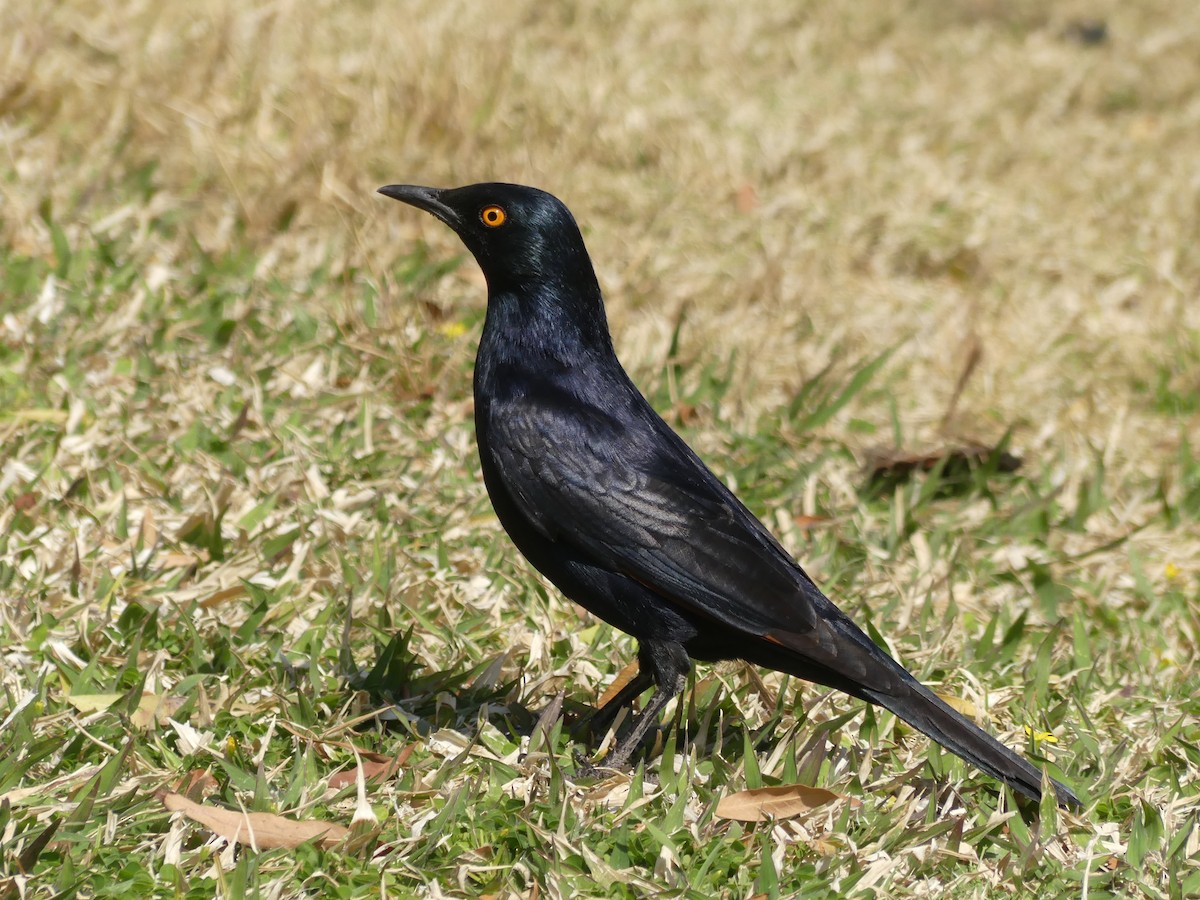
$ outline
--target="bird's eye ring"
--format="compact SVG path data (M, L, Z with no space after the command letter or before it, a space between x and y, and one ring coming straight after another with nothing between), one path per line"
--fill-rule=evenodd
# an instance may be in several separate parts
M480 216L482 223L489 227L498 227L506 221L507 215L503 208L497 205L488 205L481 210Z

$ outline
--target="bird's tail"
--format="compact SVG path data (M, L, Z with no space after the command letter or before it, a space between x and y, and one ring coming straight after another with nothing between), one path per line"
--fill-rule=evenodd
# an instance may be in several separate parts
M861 686L854 692L864 699L888 710L947 749L1031 799L1040 800L1042 793L1042 773L1027 760L985 732L958 712L889 658L902 677L885 692ZM1080 801L1069 788L1051 778L1051 782L1060 806L1080 807Z
M1042 773L1026 759L994 738L947 704L876 644L826 599L816 627L793 637L789 635L758 645L754 661L842 691L888 710L950 751L1032 800L1042 799ZM1079 807L1081 803L1069 788L1050 779L1060 807Z

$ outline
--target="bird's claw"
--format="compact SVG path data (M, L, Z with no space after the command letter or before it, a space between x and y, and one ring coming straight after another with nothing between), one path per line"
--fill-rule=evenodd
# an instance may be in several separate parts
M580 750L574 750L573 757L576 767L576 777L586 779L599 779L604 777L608 767L602 767L598 766L584 755Z

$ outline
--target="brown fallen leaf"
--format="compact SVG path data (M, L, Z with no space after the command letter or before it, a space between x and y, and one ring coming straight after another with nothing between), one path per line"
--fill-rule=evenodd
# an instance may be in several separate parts
M743 183L737 188L735 204L739 213L744 214L748 214L754 210L758 204L758 198L754 185L747 183Z
M170 551L156 558L156 563L165 569L186 568L197 564L201 561L201 557L197 554L177 551Z
M219 590L199 601L199 606L205 609L208 609L221 603L227 600L239 597L247 591L243 584L239 584L231 587Z
M413 745L407 745L393 757L382 757L378 754L360 751L361 767L364 780L383 782L392 778L412 753ZM338 790L356 782L358 777L358 767L335 773L329 777L328 783L331 788Z
M184 795L189 799L195 802L201 802L204 795L218 788L218 783L208 769L194 769L177 780L175 786L176 792Z
M310 819L291 819L269 813L240 811L201 804L175 793L162 793L160 800L169 811L181 813L230 841L235 841L259 850L282 848L291 849L311 841L325 850L335 846L350 834L348 829L336 823Z
M720 818L751 822L793 817L838 800L849 799L844 795L826 789L800 784L792 784L739 791L725 796L719 802L714 814ZM852 799L852 805L858 805Z
M824 516L813 516L801 514L793 515L793 521L796 526L803 530L809 530L815 527L827 525L832 521L830 517Z
M625 686L631 682L638 673L639 668L637 660L634 659L624 667L605 691L597 702L597 707L601 708L616 696Z
M671 410L674 420L673 424L677 424L686 426L692 424L698 417L699 410L695 405L681 401L675 404Z

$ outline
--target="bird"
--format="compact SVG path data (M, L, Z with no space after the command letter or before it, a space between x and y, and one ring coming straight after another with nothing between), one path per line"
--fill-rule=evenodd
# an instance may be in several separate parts
M738 659L844 692L888 711L1027 799L1042 799L1043 772L956 711L870 639L816 584L783 546L652 407L622 366L614 349L599 281L575 217L558 197L534 187L503 183L482 183L443 189L407 184L386 185L378 192L431 214L455 232L483 270L488 301L473 373L474 419L483 480L496 515L519 552L566 597L637 640L638 673L598 713L608 719L654 688L629 731L602 761L607 769L626 767L666 704L682 692L693 663ZM1067 786L1050 779L1058 806L1079 807L1081 802Z

